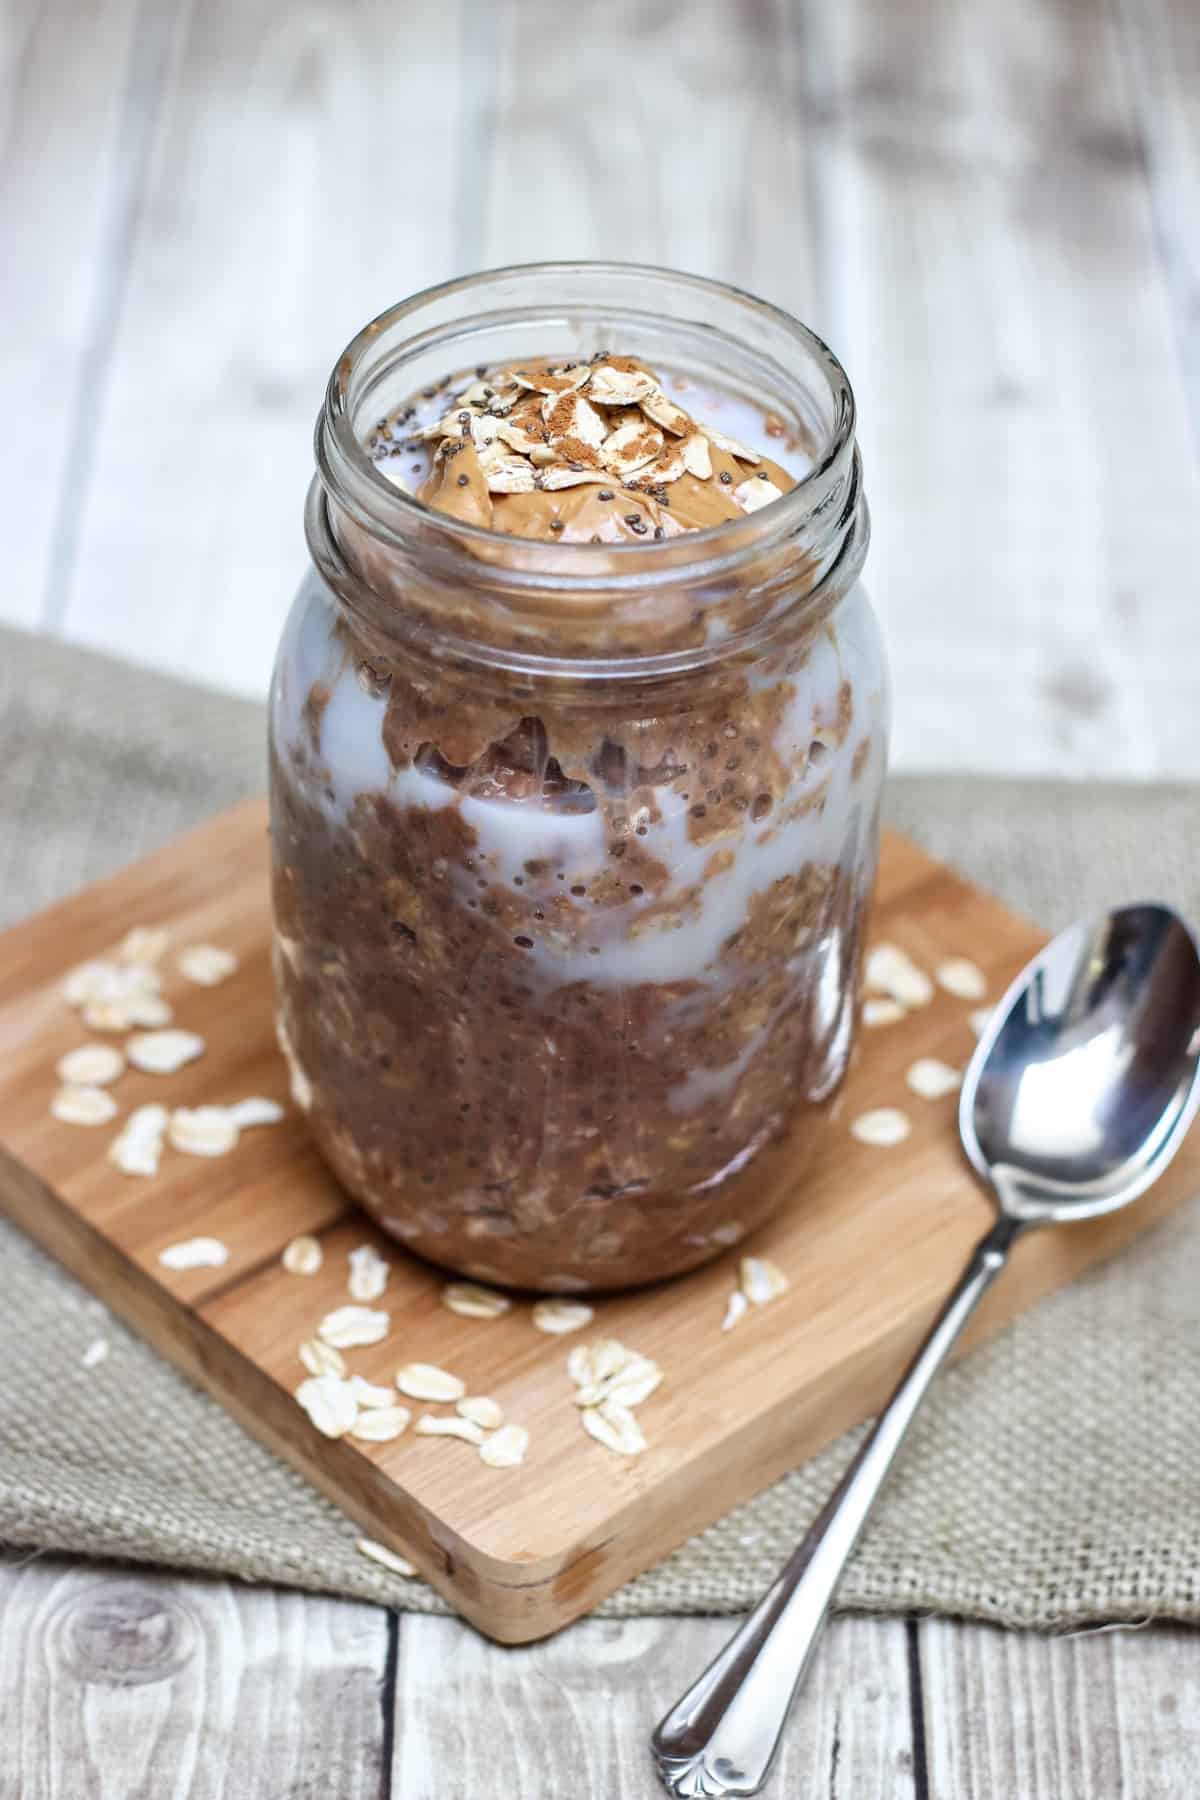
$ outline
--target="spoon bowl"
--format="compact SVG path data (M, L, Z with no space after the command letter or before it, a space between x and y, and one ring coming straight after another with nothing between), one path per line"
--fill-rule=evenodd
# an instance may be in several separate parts
M991 1185L1004 1214L1027 1223L1054 1223L1097 1216L1130 1203L1157 1177L1192 1120L1200 1095L1200 954L1188 926L1164 905L1133 905L1065 930L1021 973L998 1004L963 1077L958 1122L964 1150L977 1172Z

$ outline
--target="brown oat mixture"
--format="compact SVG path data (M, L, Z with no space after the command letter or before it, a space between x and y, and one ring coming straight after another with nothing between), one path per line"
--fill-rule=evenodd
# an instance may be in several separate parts
M872 643L841 619L747 668L699 674L685 699L629 701L568 686L520 695L366 645L324 599L314 599L284 652L275 698L272 793L280 1031L298 1097L335 1172L387 1229L430 1258L478 1278L558 1291L651 1281L706 1260L773 1211L795 1176L847 1061L862 915L872 880L883 725ZM497 533L569 543L659 541L759 510L794 484L786 469L682 410L643 362L611 355L590 362L476 371L428 426L415 406L380 424L366 447L393 480L421 474L416 497L432 509ZM323 637L324 660L315 676L303 636Z

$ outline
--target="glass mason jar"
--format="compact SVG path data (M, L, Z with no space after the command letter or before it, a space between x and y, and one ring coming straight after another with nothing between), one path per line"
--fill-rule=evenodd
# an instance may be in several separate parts
M477 1279L560 1293L648 1282L702 1264L786 1202L803 1206L802 1165L818 1141L853 1044L862 929L874 879L888 717L887 673L875 620L858 578L869 538L849 383L825 344L783 312L720 284L648 268L577 263L509 269L453 282L397 306L364 329L337 363L318 425L306 527L313 563L286 625L271 692L271 799L279 1038L318 1146L342 1182L386 1230L429 1259ZM502 535L428 509L383 477L362 444L376 422L455 371L548 358L582 361L607 345L759 406L806 448L812 472L780 500L728 523L650 543L559 543Z

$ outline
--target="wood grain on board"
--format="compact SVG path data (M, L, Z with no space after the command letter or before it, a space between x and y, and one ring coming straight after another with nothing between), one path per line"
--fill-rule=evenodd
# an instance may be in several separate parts
M974 1044L966 1003L946 994L894 1026L866 1033L817 1163L798 1186L795 1205L752 1241L790 1274L791 1291L726 1335L719 1329L736 1259L732 1255L676 1284L603 1301L595 1327L656 1358L667 1377L640 1414L651 1447L638 1459L617 1458L581 1433L562 1341L535 1332L523 1305L494 1322L465 1321L439 1304L440 1276L374 1233L321 1165L294 1108L281 1126L246 1132L235 1153L215 1161L168 1153L153 1181L124 1177L104 1156L110 1132L68 1127L48 1115L56 1059L82 1035L57 990L67 968L109 949L132 923L167 923L175 940L228 943L242 963L225 987L176 993L179 1020L206 1037L207 1054L171 1078L128 1072L118 1090L121 1104L230 1102L255 1092L285 1099L285 1075L273 1043L263 805L255 801L222 816L137 865L0 937L0 1205L167 1355L211 1390L244 1426L305 1472L373 1536L404 1551L463 1614L491 1635L514 1643L553 1631L879 1405L990 1213L956 1146L953 1097L925 1103L905 1089L904 1070L920 1054L962 1065ZM366 1239L394 1255L388 1339L350 1354L351 1369L385 1383L404 1360L434 1361L462 1376L471 1392L490 1392L533 1436L520 1470L489 1470L466 1444L412 1436L377 1446L319 1437L291 1396L303 1373L295 1352L326 1311L345 1300L346 1253ZM976 957L995 996L1042 940L1037 931L894 835L886 843L874 928L929 967L956 952ZM980 1316L971 1341L1117 1246L1194 1186L1200 1146L1194 1146L1134 1213L1026 1240ZM903 1145L886 1151L857 1143L846 1128L857 1112L886 1103L907 1105L914 1129ZM199 1234L219 1237L231 1251L226 1266L170 1273L158 1260L166 1244ZM278 1257L299 1231L317 1231L326 1250L322 1271L308 1280L287 1274Z

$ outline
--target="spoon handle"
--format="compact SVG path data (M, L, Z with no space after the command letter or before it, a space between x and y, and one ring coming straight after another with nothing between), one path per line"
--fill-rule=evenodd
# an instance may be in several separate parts
M660 1775L670 1792L684 1797L757 1794L765 1780L795 1695L822 1630L835 1589L924 1394L987 1288L1001 1271L1021 1225L1002 1217L977 1245L957 1285L887 1405L804 1538L771 1587L715 1660L656 1727L651 1743Z

